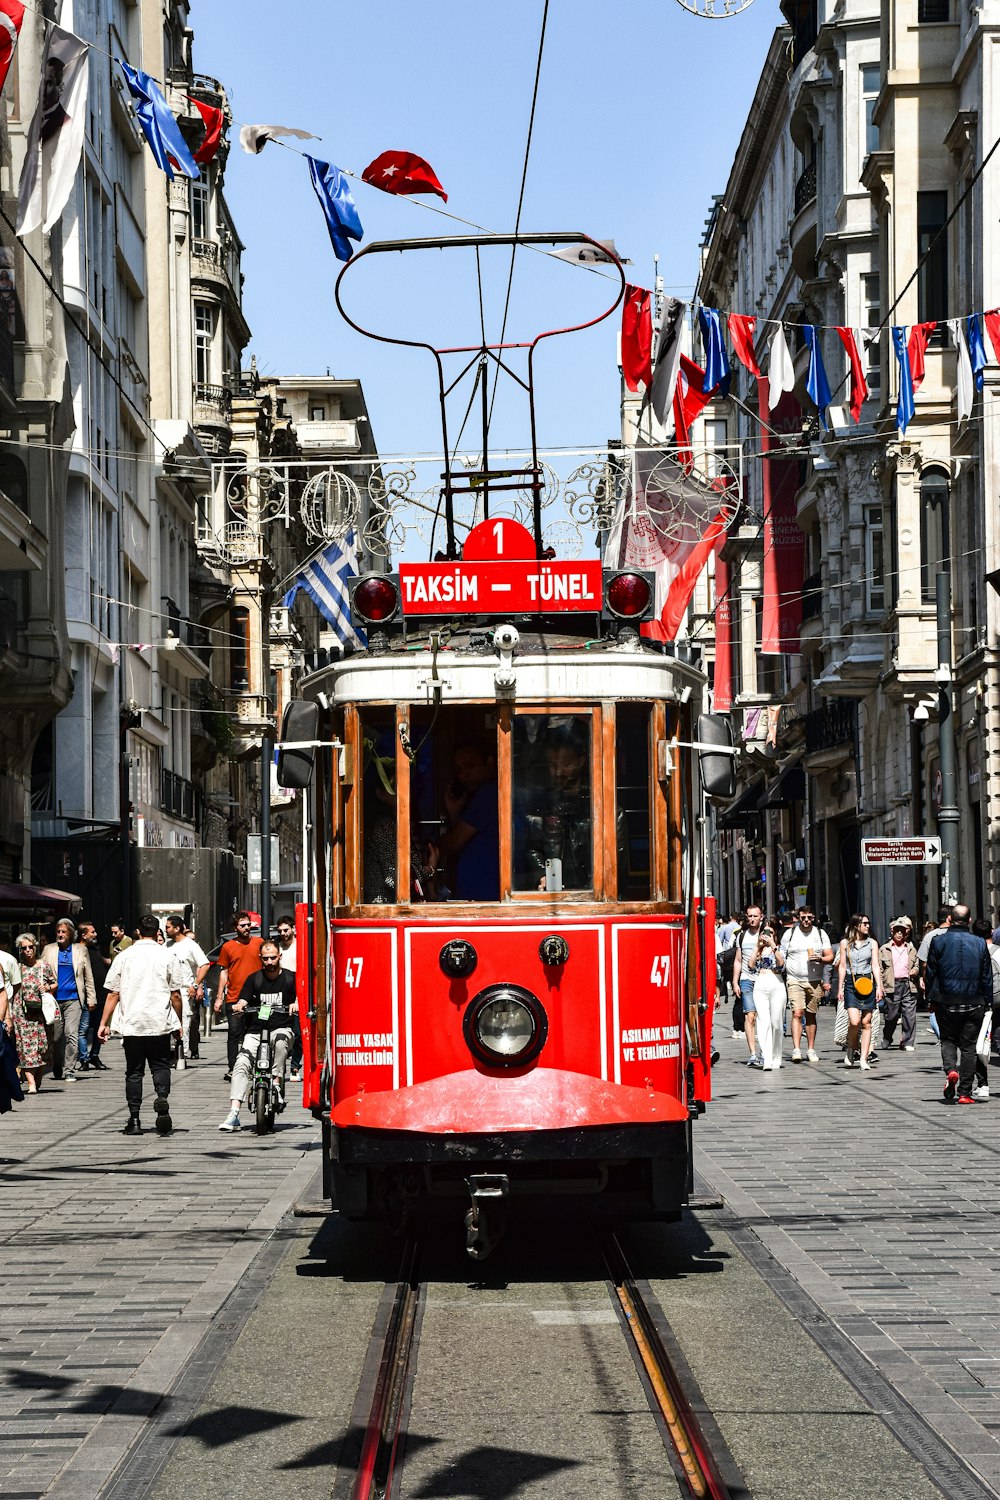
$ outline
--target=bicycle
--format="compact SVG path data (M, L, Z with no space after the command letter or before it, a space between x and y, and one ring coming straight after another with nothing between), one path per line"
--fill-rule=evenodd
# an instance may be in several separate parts
M276 1078L274 1071L274 1046L272 1031L287 1030L291 1039L288 1014L283 1008L272 1007L266 1003L260 1005L256 1020L262 1026L256 1052L254 1057L249 1096L253 1100L256 1134L263 1135L274 1129L275 1115L285 1110L284 1080Z

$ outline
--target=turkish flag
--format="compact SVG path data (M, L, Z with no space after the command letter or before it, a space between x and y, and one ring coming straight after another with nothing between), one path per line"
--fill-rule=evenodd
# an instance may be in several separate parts
M847 353L851 368L850 411L855 423L859 422L863 403L868 399L869 393L859 346L859 334L853 328L845 326L837 326L836 331Z
M0 0L0 90L2 90L12 62L22 23L25 7L19 0Z
M395 195L409 195L434 193L447 202L448 196L430 165L420 156L407 152L390 150L382 153L372 161L362 174L362 181Z
M200 165L206 165L215 157L221 143L225 120L223 110L188 96L190 101L200 113L205 123L205 135L201 143L193 153L193 160Z
M631 392L636 392L641 381L649 389L652 383L652 344L651 291L628 284L625 289L621 336L621 365L626 386Z
M754 350L754 341L756 317L752 315L730 314L728 320L729 333L734 349L741 361L751 374L758 377L762 374Z

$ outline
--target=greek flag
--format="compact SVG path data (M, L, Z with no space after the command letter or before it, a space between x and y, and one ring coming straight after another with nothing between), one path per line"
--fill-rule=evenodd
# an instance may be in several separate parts
M300 588L310 596L339 639L345 643L367 646L365 633L357 629L351 621L348 582L357 572L354 564L355 534L352 529L344 538L342 543L334 541L322 553L315 557L303 568L282 600L283 607L290 608Z

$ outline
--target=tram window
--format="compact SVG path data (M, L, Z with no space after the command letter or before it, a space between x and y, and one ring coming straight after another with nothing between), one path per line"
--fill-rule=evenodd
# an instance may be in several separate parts
M459 708L443 708L436 713L421 709L414 712L410 736L415 755L411 767L411 800L416 836L433 864L436 855L438 866L430 894L437 899L499 901L500 881L496 709L470 706Z
M584 891L592 888L591 718L586 715L516 714L513 721L512 742L513 890Z
M361 836L360 840L362 893L365 904L397 902L396 780L394 715L392 709L370 709L361 714L362 759L363 763Z
M616 710L616 786L617 896L620 901L649 900L652 893L651 861L650 772L650 706L646 704L619 703Z

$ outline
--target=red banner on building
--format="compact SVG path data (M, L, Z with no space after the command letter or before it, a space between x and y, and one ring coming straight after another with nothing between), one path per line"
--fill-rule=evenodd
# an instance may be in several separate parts
M715 658L713 688L713 712L727 712L732 708L733 686L732 646L733 642L733 602L730 591L731 583L730 568L722 556L722 550L727 539L724 535L717 544L715 566Z
M796 497L800 484L799 459L779 457L780 449L771 428L801 436L801 409L795 397L786 392L772 413L767 414L769 392L766 377L759 377L757 384L759 408L762 415L761 438L764 513L762 654L793 654L799 652L805 567L805 538L797 523Z

